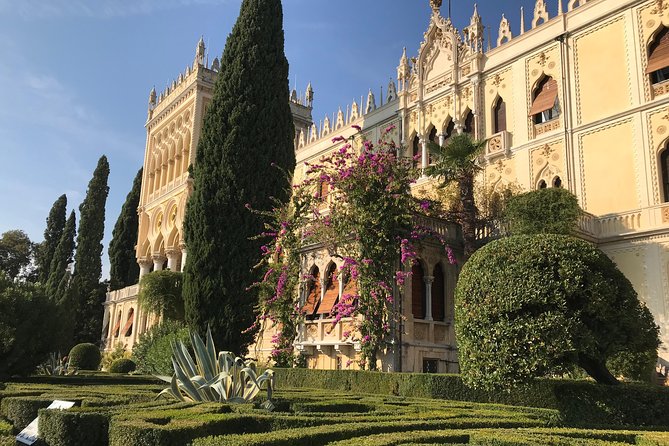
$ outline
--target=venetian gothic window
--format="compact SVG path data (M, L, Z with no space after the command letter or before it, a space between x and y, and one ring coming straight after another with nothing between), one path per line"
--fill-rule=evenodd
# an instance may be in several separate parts
M306 316L308 318L312 318L320 302L321 294L321 287L320 272L318 267L314 267L311 272L311 277L308 282L307 295L302 311Z
M450 138L452 136L455 129L455 124L453 120L451 119L444 132L444 145L447 145Z
M330 314L339 297L339 282L337 274L337 268L335 264L331 263L328 268L326 274L327 280L325 292L321 303L317 312L325 316Z
M476 135L476 128L475 117L472 111L469 111L469 112L466 117L464 123L464 128L463 132L469 134L473 137L477 136Z
M506 117L506 105L504 101L501 97L498 97L494 105L493 110L493 132L494 134L502 132L507 130Z
M555 177L552 184L554 188L562 188L562 181L560 177L558 176L556 177Z
M646 74L650 75L652 84L660 83L669 80L669 28L663 28L656 36L649 47L648 65L646 70Z
M533 118L535 124L540 124L559 118L558 83L551 76L547 76L538 84L533 94L533 101L529 115Z
M412 143L412 151L413 163L414 167L420 167L422 164L421 160L422 156L422 150L420 142L420 139L418 135L416 135L413 140Z
M547 184L545 180L540 180L538 184L538 189L545 189L547 188Z
M661 183L663 194L662 198L663 202L669 202L669 145L660 153L660 165Z
M437 145L439 145L439 138L437 134L437 130L436 127L433 127L429 134L428 139L433 143ZM432 156L430 152L428 150L428 159L429 164L432 164L433 162Z
M415 319L425 319L425 293L424 274L422 266L417 260L412 267L412 314Z

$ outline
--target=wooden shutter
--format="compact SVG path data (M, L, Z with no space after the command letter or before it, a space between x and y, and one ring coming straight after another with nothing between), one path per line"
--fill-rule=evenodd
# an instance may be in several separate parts
M425 302L424 277L422 266L417 261L412 267L412 313L415 319L425 319Z
M357 296L358 294L358 290L356 281L349 276L343 291L342 296Z
M112 337L117 337L119 336L119 332L121 321L121 316L120 313L117 319L117 323L116 323L112 332Z
M543 84L541 88L537 93L532 105L529 116L533 116L551 109L553 108L557 99L558 91L558 86L557 81L549 77Z
M339 296L339 283L337 274L335 266L328 272L328 282L323 299L317 313L321 314L329 314L336 302Z
M302 312L308 315L312 315L315 311L317 306L319 303L321 295L321 287L319 270L317 268L313 275L313 281L310 288L305 304L302 309Z
M651 46L646 74L649 74L669 66L669 33L667 29L665 29L656 37L656 42Z
M494 119L495 125L494 133L498 133L507 130L506 117L506 105L502 98L499 98L494 111L495 113Z
M132 333L132 329L134 318L134 311L135 310L131 309L126 323L122 331L123 335L127 337L131 335Z
M432 316L435 321L445 321L445 295L444 276L441 265L437 264L434 269L433 278L434 276L431 292Z

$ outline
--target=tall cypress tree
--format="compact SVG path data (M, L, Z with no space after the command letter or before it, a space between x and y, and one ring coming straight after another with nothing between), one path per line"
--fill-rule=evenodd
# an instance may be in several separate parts
M112 239L109 246L110 270L110 290L117 290L136 283L139 278L139 267L136 260L135 251L135 245L137 241L138 227L139 220L137 212L139 202L143 169L141 167L133 182L132 188L127 197L114 228L112 235Z
M67 274L68 265L72 263L75 245L76 225L76 216L74 211L72 211L66 223L59 241L54 253L52 261L50 265L46 287L47 295L53 300L59 303L63 299L64 291L69 281L69 274Z
M46 221L47 225L44 234L44 240L39 246L37 253L37 257L38 279L40 283L45 284L49 277L51 264L54 254L59 243L66 223L67 196L63 193L53 204Z
M193 171L194 191L188 203L183 233L188 249L183 288L187 323L203 333L210 324L216 343L222 348L242 353L252 340L253 334L241 334L254 321L253 308L257 300L256 292L246 289L259 278L252 268L260 259L260 241L249 239L263 231L263 220L244 207L249 203L254 209L269 210L273 206L271 196L286 202L291 189L283 171L292 173L296 164L293 144L294 130L289 104L288 65L284 52L283 14L281 0L243 0L239 17L227 41L211 104L205 117Z
M107 183L109 172L109 166L107 158L103 155L99 160L88 187L86 196L79 208L80 214L80 225L77 240L77 249L75 257L74 285L78 295L76 309L75 332L75 341L80 342L99 342L103 313L101 305L104 300L104 287L100 283L102 265L101 258L103 247L101 242L104 234L105 206L109 189Z

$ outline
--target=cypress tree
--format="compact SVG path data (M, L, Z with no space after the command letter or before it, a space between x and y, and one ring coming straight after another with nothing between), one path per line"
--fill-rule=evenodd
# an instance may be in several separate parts
M285 202L289 198L290 186L285 173L293 174L295 159L293 143L294 129L289 105L288 64L284 52L283 14L281 0L243 0L239 17L227 41L222 58L222 67L217 79L211 104L205 117L193 170L194 191L188 203L184 226L184 232L188 253L184 277L184 299L187 323L202 334L210 324L216 344L224 349L242 353L253 340L253 333L242 333L254 320L253 308L257 300L256 291L246 289L259 278L253 268L260 259L260 240L250 239L263 231L263 219L244 207L248 204L259 210L270 210L273 205L272 197Z
M101 258L103 247L101 242L104 235L105 205L109 189L107 183L109 172L109 166L107 158L103 155L99 160L88 187L86 196L79 208L80 218L80 225L77 240L77 248L75 259L74 285L78 295L76 308L75 337L77 342L88 342L95 343L99 341L103 314L101 305L104 300L104 287L100 283L102 265Z
M69 280L69 274L67 274L68 265L72 263L75 245L76 225L76 216L74 211L72 211L64 227L61 237L55 250L52 261L50 265L46 287L47 295L53 300L59 303L63 299L64 291Z
M137 241L138 227L139 220L137 212L139 202L143 169L140 169L137 174L133 182L132 188L127 197L114 228L112 235L112 239L109 246L110 270L110 289L114 291L136 283L139 278L139 267L136 260L135 251L135 245Z
M58 244L59 244L66 222L67 197L64 193L56 200L52 206L46 221L47 225L44 234L44 240L40 245L37 252L38 281L43 284L46 283L49 277L51 263Z

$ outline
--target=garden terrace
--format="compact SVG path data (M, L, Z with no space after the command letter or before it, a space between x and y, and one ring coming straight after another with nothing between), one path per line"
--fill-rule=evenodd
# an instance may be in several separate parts
M163 385L138 383L131 378L114 377L116 384L109 384L102 375L98 385L91 376L64 378L57 383L53 380L9 383L0 393L0 446L13 444L12 424L15 433L39 413L42 444L51 446L106 445L130 446L173 445L332 445L487 444L523 445L540 444L580 445L660 445L669 443L669 433L663 432L669 424L666 419L658 419L665 427L650 427L650 420L638 419L639 423L622 425L623 418L612 416L606 424L597 415L580 426L567 421L561 408L538 408L446 400L442 397L483 399L482 394L465 390L456 376L395 374L360 372L320 373L304 370L278 370L279 387L275 395L276 410L271 413L258 409L258 405L233 405L218 403L195 404L155 398ZM535 403L550 393L547 389L563 392L569 387L566 381L561 388L551 380L533 389L499 396L515 403ZM77 407L63 411L43 410L55 398L76 401ZM641 391L640 401L645 397L640 385L625 392L606 387L612 392L609 399L624 398ZM660 412L667 407L667 392L655 390L656 411ZM319 390L286 386L299 379L304 386L321 385ZM582 393L576 398L587 402L596 392ZM431 393L438 398L420 398L411 396ZM586 384L572 382L580 393ZM362 393L359 387L369 387L366 391L379 393ZM558 404L554 401L544 405Z

